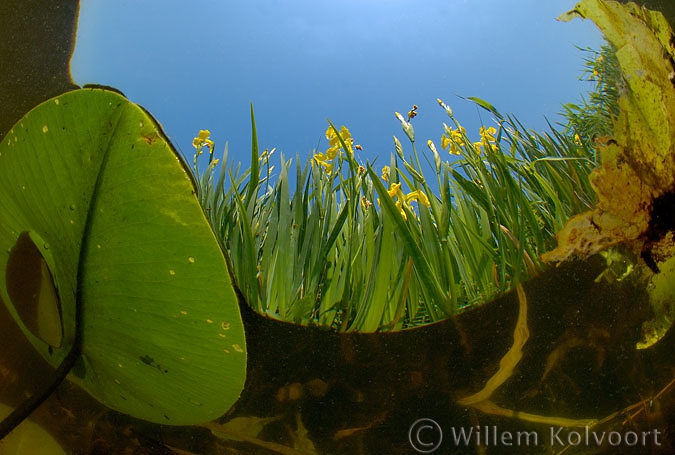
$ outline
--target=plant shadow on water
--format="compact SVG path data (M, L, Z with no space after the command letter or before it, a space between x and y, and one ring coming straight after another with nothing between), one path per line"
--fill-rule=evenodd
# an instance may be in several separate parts
M383 333L339 333L315 327L304 327L266 318L253 311L239 294L239 305L245 325L248 356L247 381L240 399L224 417L203 425L179 427L147 423L106 408L77 386L66 381L30 418L49 431L70 453L201 454L413 454L422 452L415 442L433 441L433 434L423 441L411 440L411 426L420 419L432 419L445 434L435 453L673 453L675 449L675 392L671 390L675 373L675 333L671 330L648 349L635 349L642 340L643 323L655 315L644 282L635 274L607 280L609 258L594 254L589 259L567 262L545 270L518 289L442 321L403 331ZM0 379L3 384L0 401L15 407L54 371L31 346L0 301ZM538 442L510 448L502 442L475 437L465 442L456 440L453 431L483 429L483 438L494 427L501 433L535 432ZM585 425L599 433L613 431L626 437L621 446L578 444L566 437L573 428L583 435ZM522 358L511 364L512 371L490 391L486 400L460 405L495 379L495 373L503 370L517 341L522 342ZM659 234L672 231L672 202L667 196L652 217ZM550 440L551 428L568 427L559 436L570 448ZM527 310L527 337L517 331L524 306ZM651 439L632 444L628 435L649 431ZM653 431L661 434L657 444Z
M272 414L290 410L301 413L308 431L323 453L415 453L408 439L408 431L415 420L425 418L434 419L447 434L440 453L476 453L476 445L454 447L448 431L453 427L496 426L502 431L537 430L544 439L551 425L526 423L518 420L484 416L456 405L457 396L474 390L488 379L511 344L518 311L518 301L514 293L456 317L452 320L398 333L374 334L338 334L294 327L268 320L248 320L252 364L246 389L234 413L246 414L246 408L264 409L275 400L277 408ZM543 274L525 285L531 335L512 381L496 394L495 401L505 408L549 416L605 416L658 392L659 385L666 385L672 376L672 335L661 341L654 352L633 350L640 333L640 322L648 311L645 294L629 285L617 286L594 282L603 269L602 261L596 259L586 262L574 262ZM648 422L668 435L670 418L647 411L632 423L639 426ZM296 383L301 389L297 402L279 401L278 390ZM311 383L322 380L328 388L320 396L312 396ZM672 446L646 448L647 453L668 453ZM519 447L516 453L542 453L542 446L534 448ZM610 425L623 421L624 416L618 416ZM496 447L492 450L504 451L506 447Z
M478 453L481 447L489 453L545 453L553 422L533 423L514 417L489 416L457 405L457 398L480 388L490 377L513 342L513 331L518 315L518 299L515 292L443 322L401 332L374 334L342 334L265 319L242 304L249 349L248 379L241 398L226 416L203 427L171 427L146 423L106 409L74 385L64 384L31 418L51 431L64 446L73 448L74 453L222 453L318 453L335 454L416 453L409 440L409 428L419 418L435 420L444 432L443 443L435 453ZM672 453L675 405L672 392L650 401L673 378L675 341L672 331L650 350L634 350L642 324L649 312L646 293L628 283L595 282L605 268L605 261L596 257L584 262L572 262L550 270L523 285L527 299L530 336L514 375L491 398L503 408L549 417L609 419L593 430L628 432L656 429L662 433L661 446L585 448L585 453ZM495 427L501 432L536 432L539 445L512 447L472 439L468 444L453 441L452 430ZM28 367L24 357L21 371L1 370L15 379L5 392L14 397L35 380L35 365ZM313 441L312 449L302 450L303 437ZM228 439L213 436L221 426ZM242 417L240 428L226 425ZM644 405L616 413L644 400ZM30 346L24 346L25 354L30 355Z

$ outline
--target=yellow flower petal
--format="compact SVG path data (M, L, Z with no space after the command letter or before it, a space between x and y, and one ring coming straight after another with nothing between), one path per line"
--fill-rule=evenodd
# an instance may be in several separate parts
M460 130L452 130L451 134L451 138L453 141L460 142L462 141L464 136L465 132L462 127L462 129Z
M330 141L335 135L335 133L332 126L329 126L326 131L325 134L326 139Z
M400 188L401 187L401 183L395 183L391 185L390 184L390 189L388 191L389 196L393 198L394 197L399 195L400 193L402 196L402 192Z
M417 191L412 192L407 195L406 194L405 200L406 202L410 202L414 200L428 207L430 206L430 202L428 198L425 193L420 190L415 190Z
M340 135L345 142L346 140L351 138L351 134L349 130L343 125L340 130Z
M389 166L385 166L382 169L381 179L388 183L390 175L390 170Z
M339 151L339 146L333 146L326 150L326 155L329 160L330 160L334 159L337 155Z
M481 139L485 142L496 142L496 138L493 136L496 134L496 130L493 126L486 128L485 126L481 126L479 133L480 132Z
M327 174L329 175L332 173L333 169L333 164L329 163L324 160L320 160L315 157L314 157L313 161L318 165L322 166Z
M404 209L403 210L403 205L401 200L398 200L395 205L399 210L401 215L406 222L407 220L407 215Z
M451 142L450 138L443 134L440 139L441 147L443 150L448 149L449 146L450 148Z

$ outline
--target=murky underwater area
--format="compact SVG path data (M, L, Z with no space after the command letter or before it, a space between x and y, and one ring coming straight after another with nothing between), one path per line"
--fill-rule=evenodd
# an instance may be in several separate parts
M520 299L514 293L448 321L397 333L367 334L339 334L272 321L243 308L249 349L248 379L241 398L225 417L201 426L176 427L151 424L111 411L71 384L65 382L30 418L49 431L69 453L200 454L414 454L438 446L433 453L584 453L669 454L675 449L674 337L672 331L649 350L635 350L642 322L649 312L645 293L628 282L595 282L606 266L600 257L584 262L573 262L544 273L524 286L529 337L522 349L522 357L511 378L492 393L489 407L480 410L458 404L458 399L483 388L513 344ZM23 340L3 310L2 401L14 405L52 372Z
M208 423L189 426L157 425L110 409L67 379L20 425L0 445L0 454L230 454L292 455L459 454L675 454L675 331L656 327L651 339L647 322L668 320L673 294L668 282L675 272L672 259L656 264L659 252L644 249L641 265L634 270L607 254L591 254L586 260L571 260L550 266L507 294L485 304L468 309L444 321L398 332L342 333L272 320L254 312L237 292L246 338L246 382L240 397L226 414ZM6 302L0 300L0 414L4 416L49 384L54 372L15 322ZM1 125L11 125L38 101L72 88L64 66L49 80L39 75L54 69L48 61L42 73L28 71L16 80L34 80L36 88L12 86L20 96L3 113ZM675 198L672 191L652 202L647 243L671 242L675 226ZM20 279L16 267L0 278L1 285L23 295L34 289ZM153 370L162 368L148 355L139 359ZM664 310L653 303L655 288L662 294ZM200 387L197 383L186 385L186 394ZM196 259L190 255L183 267L192 267Z

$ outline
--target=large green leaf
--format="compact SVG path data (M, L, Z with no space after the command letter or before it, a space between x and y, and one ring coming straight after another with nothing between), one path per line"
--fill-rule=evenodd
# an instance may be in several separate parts
M37 350L55 367L66 357L79 332L82 342L81 357L69 377L106 405L139 418L167 424L190 424L207 421L221 415L234 403L243 388L246 366L245 339L237 301L222 252L199 206L191 177L155 122L145 111L115 92L99 89L83 89L58 96L36 107L14 126L0 146L0 297Z
M621 112L613 123L613 137L603 145L601 140L596 146L602 165L593 171L590 180L597 197L595 209L572 217L558 234L558 247L542 256L545 262L561 262L574 257L582 259L619 243L630 244L632 249L645 253L652 248L651 239L662 237L666 232L654 232L654 225L667 225L653 218L652 210L659 197L672 193L675 181L675 89L673 82L675 56L674 33L661 13L641 8L631 1L625 4L608 0L582 0L570 11L560 16L561 21L578 17L591 19L600 29L610 44L615 48L623 85L618 101Z

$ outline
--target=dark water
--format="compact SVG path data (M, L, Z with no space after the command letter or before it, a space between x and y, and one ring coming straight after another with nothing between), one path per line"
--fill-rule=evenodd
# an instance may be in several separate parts
M646 295L629 283L594 282L605 266L600 259L569 264L549 271L525 284L530 335L513 375L493 393L491 400L503 409L552 418L607 420L589 429L590 442L564 448L587 430L562 427L548 420L540 423L524 421L523 415L496 416L457 404L457 399L482 388L512 344L519 303L515 293L465 313L452 320L404 332L375 334L340 334L267 320L244 308L249 354L248 380L242 396L228 415L205 427L173 427L150 424L107 410L73 385L64 384L32 417L71 452L87 454L124 453L273 454L277 453L366 454L418 454L409 440L410 426L419 419L432 419L445 435L436 453L629 453L666 454L674 451L675 391L667 387L675 375L675 336L671 333L649 350L635 350L642 321L649 316ZM0 363L3 402L14 404L48 372L8 321L8 315L2 311L3 354ZM234 429L247 437L236 442L214 436L220 425L237 419L244 425ZM421 443L436 442L436 429L430 427L419 434ZM604 435L620 445L598 447L593 438ZM468 442L461 439L461 432L473 431ZM271 419L262 426L259 418ZM258 423L260 431L250 429ZM514 445L520 435L521 445Z

